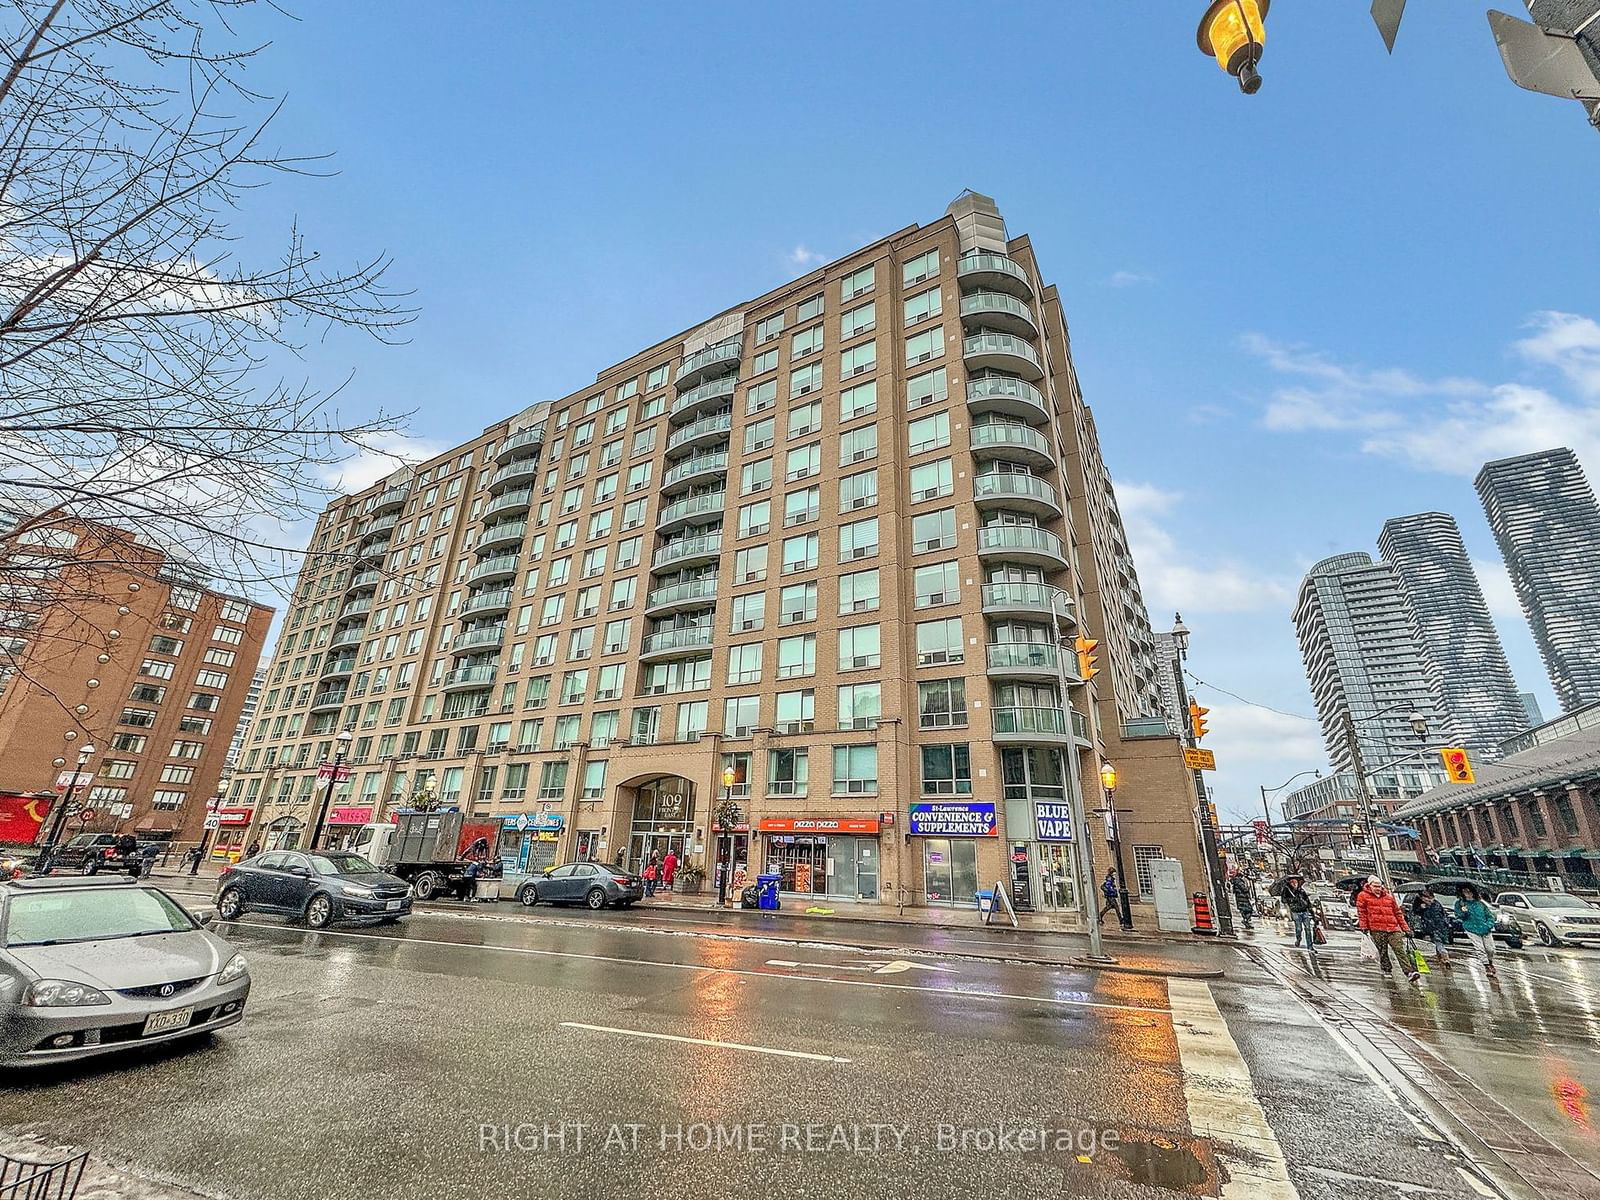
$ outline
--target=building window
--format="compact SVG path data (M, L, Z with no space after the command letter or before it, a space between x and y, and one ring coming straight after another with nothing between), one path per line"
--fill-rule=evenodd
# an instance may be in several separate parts
M789 394L790 398L796 398L821 389L823 382L823 376L821 363L811 363L792 370L790 374Z
M782 573L787 574L815 568L818 564L819 546L819 535L811 533L784 539L782 546Z
M821 324L792 334L790 342L790 356L791 362L820 350L823 344L823 330Z
M967 722L967 712L965 692L965 679L954 678L918 683L919 728L940 728L966 726Z
M786 426L786 439L791 440L817 432L822 426L822 407L819 401L793 407L788 412Z
M872 290L875 282L875 264L869 264L844 277L840 282L841 300L848 301L864 294Z
M1161 845L1142 845L1136 844L1131 847L1139 895L1143 899L1149 900L1154 898L1153 879L1153 864L1165 856Z
M786 586L780 590L780 604L779 625L788 625L814 620L817 614L818 585L814 582Z
M838 530L838 555L840 564L845 564L861 559L875 556L879 550L878 521L876 516L842 524Z
M823 296L819 294L800 303L797 310L796 323L802 323L821 314L823 310Z
M942 326L937 326L905 339L905 365L909 367L933 360L943 355L944 346L944 334Z
M170 679L174 670L174 664L170 661L147 659L141 665L140 674L149 677L164 679Z
M941 459L912 467L909 473L911 500L917 502L953 495L953 472L951 460Z
M761 345L774 339L784 330L784 313L780 311L756 322L754 344Z
M762 675L763 647L761 643L733 645L729 651L729 661L727 679L729 685L760 684Z
M741 468L741 495L748 495L758 491L770 488L772 480L772 459L769 458L746 464Z
M769 500L763 500L741 506L738 511L737 535L741 538L766 534L771 530L771 504Z
M875 327L876 304L869 302L846 311L841 316L840 339L848 339L872 331Z
M784 497L784 527L787 528L816 519L820 511L820 487L814 486L786 493Z
M733 596L731 605L732 615L731 629L734 634L758 630L764 628L764 616L765 596L764 592Z
M760 698L755 696L729 697L725 702L723 732L726 737L751 737L759 723Z
M770 795L804 796L807 790L808 772L808 751L804 748L769 750L767 768L767 790Z
M927 318L940 315L942 309L940 288L935 287L906 298L904 302L904 325L909 326Z
M847 627L839 629L838 666L841 671L875 668L881 666L881 627L877 624Z
M775 420L770 418L746 424L744 432L743 451L747 454L757 453L772 446L775 440Z
M952 744L926 744L921 747L922 789L924 795L968 795L972 793L972 779L968 743Z
M159 789L152 793L152 807L159 810L170 811L180 808L187 798L187 793L183 791Z
M916 627L916 646L919 666L932 666L959 663L964 660L964 644L961 619L949 618L942 620L918 623Z
M839 439L840 449L840 466L847 466L875 458L877 454L877 427L874 423L842 432Z
M166 687L147 684L135 684L130 690L129 699L151 703L160 703L164 698Z
M942 411L910 421L908 429L909 441L909 453L913 455L948 446L951 440L950 429L950 417L948 411Z
M838 726L842 730L875 728L881 717L881 683L873 682L838 686L837 695Z
M753 415L773 408L776 402L777 382L773 378L753 385L746 393L746 415Z
M877 388L875 379L842 390L840 397L840 417L842 421L849 421L855 418L875 412L877 408Z
M808 445L790 448L786 456L785 480L790 482L817 475L821 468L821 442L815 442Z
M914 515L912 525L912 553L922 553L953 548L956 544L956 517L954 508Z
M952 561L917 567L914 572L914 603L916 608L926 608L958 602L959 597L959 574L958 563Z
M777 678L782 679L794 678L814 675L816 670L816 634L806 634L792 637L780 638L777 644Z
M911 286L930 278L938 274L940 262L938 250L934 249L905 262L902 271L902 286Z
M815 695L812 689L778 692L776 699L776 715L775 732L782 734L795 734L812 732L814 728L815 706Z
M839 581L839 611L842 616L852 613L877 610L880 606L880 569L872 568L867 570L852 572L841 575Z
M876 369L876 341L870 341L842 351L840 357L840 377L843 380L868 373Z
M564 761L552 761L542 764L538 800L560 800L564 796L568 767L568 763Z
M878 793L877 745L860 746L837 746L833 748L833 793L839 795L874 795Z

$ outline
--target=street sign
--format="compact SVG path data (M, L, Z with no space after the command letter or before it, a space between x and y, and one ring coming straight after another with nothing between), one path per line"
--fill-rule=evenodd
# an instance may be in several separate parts
M219 828L220 824L220 814L212 813L206 816L204 822L204 828L207 830L214 830Z
M65 793L69 788L74 789L88 787L94 778L93 772L75 772L67 771L59 774L55 783L55 790L59 793Z
M343 766L336 766L332 764L323 764L318 768L317 779L319 783L325 783L331 780L337 783L347 782L354 776L351 768Z
M93 809L83 809L78 814L78 819L82 825L86 825L91 824L96 815Z
M1269 826L1267 821L1263 820L1255 820L1253 824L1256 840L1258 845L1266 845L1269 841Z
M1185 766L1191 769L1216 770L1216 762L1214 752L1209 750L1197 748L1185 748L1184 753Z

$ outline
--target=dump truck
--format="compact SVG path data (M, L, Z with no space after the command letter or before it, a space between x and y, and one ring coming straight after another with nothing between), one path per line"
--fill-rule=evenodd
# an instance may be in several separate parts
M475 820L458 811L399 811L392 822L367 823L349 848L385 870L411 882L417 901L426 901L460 886L466 878L468 863L474 861L473 847L481 841L483 852L475 858L481 863L499 862L495 855L501 823L493 820Z

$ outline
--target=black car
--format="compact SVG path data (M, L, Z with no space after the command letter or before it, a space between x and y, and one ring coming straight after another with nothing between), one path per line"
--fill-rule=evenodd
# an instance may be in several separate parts
M382 871L357 854L341 851L308 852L283 850L264 852L224 870L218 884L217 911L221 920L233 921L250 909L287 914L320 929L337 920L372 920L390 924L411 912L412 890L405 880Z
M528 880L517 889L517 898L523 905L533 905L540 902L557 903L582 903L596 911L612 905L625 908L644 897L643 881L639 875L619 866L603 863L582 862L566 864L549 869L540 878Z

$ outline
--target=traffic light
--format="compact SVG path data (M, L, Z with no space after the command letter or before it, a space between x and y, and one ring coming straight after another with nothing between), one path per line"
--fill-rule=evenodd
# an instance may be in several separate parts
M1463 785L1475 783L1475 774L1467 751L1462 748L1442 748L1439 752L1449 784Z
M1075 639L1075 648L1078 665L1078 673L1081 679L1088 683L1098 672L1097 659L1098 640L1080 636Z
M1204 718L1210 712L1209 708L1200 706L1197 701L1191 699L1189 706L1189 715L1193 740L1197 743L1201 741L1208 732L1208 727Z

